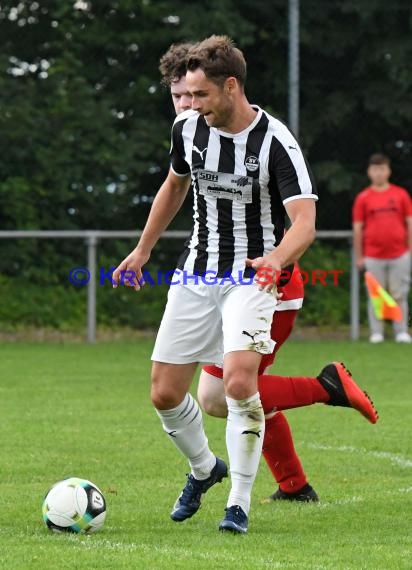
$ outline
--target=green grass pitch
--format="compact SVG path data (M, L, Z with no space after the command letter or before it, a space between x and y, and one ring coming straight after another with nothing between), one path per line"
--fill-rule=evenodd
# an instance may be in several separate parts
M228 479L208 492L200 512L192 519L180 524L170 521L169 512L184 483L188 465L167 438L149 401L150 340L136 342L99 344L95 346L75 344L4 344L0 346L0 428L0 568L11 569L209 569L278 569L317 570L408 569L412 568L412 451L411 447L412 387L412 347L387 342L382 345L342 342L290 342L279 352L276 373L313 375L329 360L343 360L363 387L370 393L380 413L380 421L374 427L355 411L319 405L287 412L294 434L295 442L309 478L322 500L319 504L260 504L259 500L274 491L275 485L263 460L255 483L248 535L238 536L218 533L217 526L222 517L229 486ZM104 530L92 536L54 535L42 523L41 508L43 496L53 483L70 475L91 479L104 491L109 509ZM226 459L224 421L206 417L205 424L212 449Z

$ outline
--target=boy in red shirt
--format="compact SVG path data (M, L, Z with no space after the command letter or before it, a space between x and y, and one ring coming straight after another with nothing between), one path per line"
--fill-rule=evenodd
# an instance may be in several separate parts
M378 280L384 288L388 288L391 294L401 307L403 315L402 322L393 322L394 333L396 342L411 343L412 338L408 332L408 321L409 317L408 298L410 283L412 243L412 200L405 189L390 183L391 170L389 158L382 154L375 154L370 157L367 172L371 185L360 192L356 198L353 207L353 221L354 243L357 267L371 272ZM384 323L376 318L372 305L369 301L368 314L370 329L370 343L381 343L384 339Z

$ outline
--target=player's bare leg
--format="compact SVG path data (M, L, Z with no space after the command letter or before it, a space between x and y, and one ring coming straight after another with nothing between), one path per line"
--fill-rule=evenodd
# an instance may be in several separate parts
M177 448L187 457L191 470L186 485L177 500L172 510L171 517L174 521L182 521L194 515L200 507L202 495L213 485L227 476L227 468L224 462L211 452L203 426L202 412L196 401L189 393L189 389L197 364L189 364L179 365L154 362L152 370L152 382L151 395L152 401L162 422L163 428Z
M353 408L361 414L371 423L376 423L379 416L367 393L360 388L344 364L337 362L332 362L324 367L317 377L298 376L294 377L271 375L262 375L258 377L258 387L264 409L266 414L276 410L286 410L321 403L328 405ZM203 409L210 415L223 418L227 416L227 407L224 397L224 388L221 380L209 373L202 370L199 382L198 393L198 399Z
M227 407L227 403L224 388L223 378L218 378L202 369L199 379L197 394L198 400L202 408L207 414L215 417L226 418L228 412Z

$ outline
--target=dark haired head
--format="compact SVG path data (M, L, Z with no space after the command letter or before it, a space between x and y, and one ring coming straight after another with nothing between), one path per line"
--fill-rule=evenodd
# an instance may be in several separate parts
M179 81L186 73L186 59L189 49L195 44L189 43L181 43L179 44L172 44L166 53L161 57L160 61L159 70L162 76L161 83L169 88L172 83Z
M376 153L371 155L368 162L368 166L375 165L382 165L386 164L386 165L390 166L390 161L389 157L381 153Z
M213 35L194 45L189 51L187 57L187 70L194 71L199 68L203 71L208 79L221 86L228 77L235 77L243 89L246 79L246 63L242 53L239 49L235 47L234 42L227 36L221 36Z

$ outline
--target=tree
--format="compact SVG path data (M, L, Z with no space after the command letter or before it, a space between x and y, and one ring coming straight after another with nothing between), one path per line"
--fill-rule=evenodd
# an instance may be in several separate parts
M7 0L0 4L0 225L2 229L138 229L144 225L154 195L167 171L172 109L168 92L159 87L158 60L172 42L195 41L213 33L231 35L248 60L247 97L286 121L287 117L287 0L217 0L188 2L181 0L52 0L48 2ZM381 149L392 157L395 181L412 189L411 141L410 137L412 76L410 72L412 9L408 0L345 0L337 4L326 0L301 0L301 141L315 174L320 192L318 228L349 228L352 196L366 183L364 172L368 155ZM64 270L83 254L83 244L25 242L0 243L0 273L48 282L65 262ZM190 228L191 204L188 200L173 227ZM113 243L104 250L118 260L121 247Z

